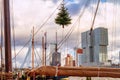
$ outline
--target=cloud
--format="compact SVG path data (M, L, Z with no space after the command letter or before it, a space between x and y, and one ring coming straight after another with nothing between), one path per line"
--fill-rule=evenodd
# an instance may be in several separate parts
M59 1L57 0L51 0L54 2L52 3L57 3Z
M81 1L73 2L69 2L66 4L66 8L67 7L69 12L70 12L71 15L75 15L79 13L80 13L80 12L83 7L87 7L89 5L90 1L88 0L79 0Z
M107 1L106 2L115 4L120 4L120 0L106 0ZM105 2L105 0L102 1L104 1Z
M48 5L54 5L52 4L45 4L43 6L43 3L46 3L45 2L37 0L38 1L32 1L30 2L24 1L23 4L19 4L21 1L18 0L14 2L14 6L17 6L15 7L14 8L14 18L15 28L16 26L15 30L17 43L22 43L23 41L23 45L27 40L26 38L28 38L31 32L33 26L37 27L36 28L36 29L40 27L41 26L37 26L41 24L45 21L45 17L46 19L50 14L48 14L48 12L51 13L49 12L53 13L52 12L54 9L55 6L56 8L55 4L53 8L49 8ZM73 19L75 17L73 16L78 16L77 14L80 10L78 9L81 9L80 6L82 7L85 4L82 4L86 2L85 1L81 1L77 0L79 1L74 2L76 1L71 2L70 0L68 5L66 5L67 7L71 9L71 11L73 14L75 13L76 15L71 15ZM46 27L42 29L44 33L44 31L48 30L46 31L48 31L48 35L50 31L51 32L55 31L54 28L57 29L55 28L59 26L57 25L55 25L54 20L55 14L53 18L52 16L52 19L48 22L51 23L44 26ZM55 37L51 35L50 35L47 36L50 37ZM43 33L41 32L39 32L39 34ZM36 35L40 37L41 35ZM73 10L74 10L76 11L72 11ZM29 9L30 7L30 11ZM27 31L26 29L27 27ZM61 29L60 31L62 31ZM52 34L54 34L53 32ZM40 4L42 5L39 5ZM87 17L87 14L86 15ZM88 20L89 22L89 19Z
M26 42L31 32L33 26L35 25L36 29L40 27L40 26L37 25L41 25L50 14L48 14L48 12L50 13L54 10L56 6L55 7L55 4L53 8L45 7L48 5L54 5L52 4L45 4L43 5L44 2L42 1L36 0L38 1L32 1L30 2L24 1L23 4L18 4L22 1L17 0L14 4L16 5L13 5L17 7L14 7L14 12L15 10L14 15L15 15L14 18L16 35L16 39L18 42L16 43L22 43L23 41L23 44ZM94 24L95 28L97 26L105 26L106 23L105 22L107 21L107 23L109 27L108 26L110 33L111 31L110 26L113 20L113 16L109 16L109 15L113 15L112 8L115 6L111 3L103 3L103 4L100 4L100 7L98 13L99 11L99 15L97 15L95 25ZM53 42L54 40L51 41L50 39L52 38L50 37L55 37L55 36L55 32L53 31L56 31L57 27L59 27L60 33L58 33L60 37L61 36L62 28L55 24L54 22L54 18L55 18L58 11L54 14L54 15L50 21L48 21L48 22L37 35L37 39L39 35L40 38L42 33L43 35L43 32L48 31L48 38L49 37L50 38L49 41ZM71 0L69 0L69 2L65 5L71 10L70 13L75 15L71 15L71 16L73 20L73 21L78 17L78 13L80 13L81 7L83 7L87 0L83 1L84 0L77 0L79 1L73 0L73 2L71 2ZM80 25L82 30L84 31L90 29L90 27L92 20L91 22L93 14L93 13L91 9L92 8L87 8L84 14L81 19ZM91 4L91 6L95 11L95 4ZM105 8L104 4L106 4L107 6L107 11L106 11L105 10ZM119 15L119 11L117 11L117 15ZM119 23L117 23L117 24L119 28ZM105 15L105 11L106 13L108 14L106 15ZM49 33L53 33L51 34L49 34ZM106 17L106 21L105 20ZM54 34L53 36L52 34L53 34ZM42 5L39 5L40 4ZM112 14L109 14L110 13Z
M17 43L22 43L23 42L23 45L27 41L32 29L33 25L36 25L36 24L42 24L42 22L44 22L45 19L44 18L46 18L46 16L49 16L49 14L47 14L48 11L45 11L49 9L49 7L44 7L43 9L42 8L40 8L40 11L39 8L36 9L35 7L37 7L38 6L40 7L43 6L42 4L41 6L35 4L37 4L36 0L35 2L33 1L34 4L33 5L32 7L31 10L28 10L28 8L25 9L25 10L22 10L23 8L21 9L21 6L19 6L19 7L17 6L18 8L15 9L15 26L16 26L16 29L15 29L16 30L16 40L19 41ZM46 31L48 32L48 39L49 39L49 42L52 42L55 41L54 38L55 37L55 32L58 26L59 27L59 29L60 30L58 34L59 36L61 36L62 28L61 27L59 27L59 25L57 25L54 23L54 19L56 14L52 17L52 19L50 19L50 21L48 21L48 23L45 25L45 27L42 28L42 30L40 30L40 32L38 33L36 38L38 38L38 36L41 37L41 34L43 34ZM81 22L80 22L81 29L84 29L83 31L90 29L90 26L92 21L91 20L92 20L93 13L91 12L91 9L89 8L87 8L83 16L82 15ZM101 4L99 9L99 15L97 16L96 22L95 22L95 25L94 25L96 27L96 26L105 26L105 19L104 18L105 18L105 14L104 13L105 11L104 10L105 8L104 8L104 4ZM71 10L73 9L74 10L76 9L76 11L79 10L80 7L79 6L81 5L78 5L79 4L85 3L85 1L84 1L81 3L81 2L78 0L78 2L73 2L73 3L71 3L69 2L69 5L65 5L72 8ZM111 23L112 22L112 16L111 17L109 17L109 13L112 12L111 7L115 5L112 5L112 3L110 3L108 4L108 3L105 4L108 6L108 10L107 11L108 16L106 18L107 19L107 24L111 25L109 23ZM72 17L73 21L76 19L78 16L77 12L76 12L76 15L71 15L71 17ZM94 4L90 6L93 7L95 9L96 6ZM36 27L36 31L38 27L40 27L40 26L38 26ZM39 4L44 2L39 2ZM52 12L52 10L55 10L51 8L52 10L50 10ZM31 5L27 6L30 7ZM19 10L19 8L20 8L21 10ZM21 10L24 12L21 12ZM75 12L75 11L72 11L72 12ZM50 6L51 4L49 4ZM79 7L77 8L77 6ZM75 9L73 9L74 7ZM17 13L16 11L18 11ZM21 14L23 14L22 16ZM26 30L26 28L28 29ZM51 35L50 33L52 33ZM38 35L39 33L40 35ZM39 40L38 42L40 42ZM37 14L34 14L37 13ZM113 14L110 14L113 15ZM101 7L101 6L103 6ZM44 9L46 9L44 10ZM45 16L45 15L47 15ZM108 20L108 19L110 19ZM86 23L88 23L86 24ZM111 28L109 27L109 28ZM67 29L69 29L67 28ZM112 32L110 31L110 32ZM54 34L52 35L52 34ZM39 39L41 39L39 38ZM24 3L25 4L25 3ZM48 4L47 5L48 5ZM44 5L45 6L45 5ZM81 6L82 6L82 5ZM73 7L73 8L72 7ZM35 8L35 9L34 9ZM18 10L17 10L18 9ZM19 11L18 10L19 10ZM42 11L42 12L41 12ZM18 13L19 12L19 13ZM71 26L71 25L70 25ZM87 28L87 29L86 29ZM42 32L43 31L43 32ZM67 31L66 31L67 32ZM51 38L52 37L52 38ZM73 40L73 39L72 40Z
M60 1L58 3L57 1L59 0L44 1L46 0L24 0L21 4L21 0L14 0L13 4L14 18L15 34L16 46L22 46L22 47L17 48L18 52L29 39L30 38L30 34L33 26L35 26L35 31L39 29L37 28L40 28L40 25L44 23L46 20L52 13L57 7ZM119 30L120 22L119 24L120 18L120 13L119 9L120 7L119 3L120 1L118 0L116 1L118 2L117 5L112 2L114 0L107 0L107 2L104 1L106 0L103 0L101 4L100 2L100 5L94 26L94 28L100 27L104 27L108 28L109 34L109 46L108 52L110 51L114 52L111 55L115 57L116 60L116 55L113 55L116 50L120 48L119 42L120 38L119 34ZM72 26L72 24L64 28L64 36L70 29L72 27L76 28L70 37L64 44L68 44L61 47L68 47L72 50L75 46L76 48L78 37L77 38L78 31L78 27L75 27L79 25L79 31L80 33L90 29L93 17L94 12L96 8L96 2L91 2L88 2L87 6L85 11L83 15L80 19L81 20L77 22L76 25ZM59 43L62 39L63 28L62 30L61 26L57 25L54 23L54 19L56 16L59 10L57 10L50 19L43 27L38 33L35 37L35 43L39 46L41 47L41 38L46 30L47 32L48 45L50 43L54 43L55 41L55 35L56 29L58 32L58 41ZM72 19L72 23L76 22L75 21L78 17L86 3L87 0L65 0L67 2L66 5L67 8L70 13ZM27 47L21 53L19 57L17 57L18 63L22 63L23 57ZM111 48L113 46L115 47L115 50L112 51ZM110 43L114 43L115 41L116 45L113 45ZM80 38L78 39L81 40ZM80 36L80 34L78 35ZM108 54L110 54L109 52ZM91 0L88 0L89 1Z

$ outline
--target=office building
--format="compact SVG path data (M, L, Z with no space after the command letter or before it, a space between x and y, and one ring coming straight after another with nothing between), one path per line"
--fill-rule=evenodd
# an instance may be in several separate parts
M82 38L81 42L82 41L83 54L82 63L93 63L98 64L102 63L107 62L107 53L108 39L108 30L106 28L100 27L95 29L91 32L89 31L83 32L81 35L81 40Z

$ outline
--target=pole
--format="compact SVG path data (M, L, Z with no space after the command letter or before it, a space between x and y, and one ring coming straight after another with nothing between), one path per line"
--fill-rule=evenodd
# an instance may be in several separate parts
M32 69L34 69L34 28L33 26L33 30L32 41Z
M42 37L42 64L44 67L44 61L45 63L44 58L45 58L44 55L44 37Z
M2 19L3 21L2 16L2 11L1 14L1 43L0 47L1 53L1 80L3 80L3 76L2 76L4 69L4 68L3 55L3 23Z
M45 31L45 67L46 65L46 56L47 44L47 33Z
M5 42L4 40L5 44L5 72L12 72L12 66L11 53L11 36L10 23L10 15L9 4L9 0L3 0L4 2L4 28Z
M119 53L119 63L118 64L120 68L120 51Z
M56 33L56 41L55 50L57 53L57 30Z
M32 69L34 69L34 28L33 26L32 38ZM35 80L35 71L33 74L33 80Z

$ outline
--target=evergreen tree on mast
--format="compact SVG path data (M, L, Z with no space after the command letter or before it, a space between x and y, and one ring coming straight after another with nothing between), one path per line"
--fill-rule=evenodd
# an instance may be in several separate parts
M60 11L57 15L56 19L55 17L55 23L61 25L62 27L63 29L65 25L67 25L71 24L71 20L73 19L71 19L67 10L67 8L65 8L64 4L64 0L63 1L63 2L60 9L59 9Z

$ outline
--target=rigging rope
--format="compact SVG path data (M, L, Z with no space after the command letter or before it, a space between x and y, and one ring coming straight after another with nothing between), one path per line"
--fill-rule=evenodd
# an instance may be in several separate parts
M48 21L53 15L57 10L62 3L64 1L62 0L62 2L60 2L60 3L57 7L52 13L51 15L50 13L50 15L46 20L38 29L35 33L34 35L36 35L41 29Z
M12 26L13 38L13 46L14 44L13 48L14 46L14 50L15 62L15 68L17 68L16 57L16 46L15 42L16 44L15 39L15 32L14 19L14 11L13 0L12 0L11 5L12 5L11 10L12 14L11 12L12 16L11 14L12 18L11 16L12 22Z
M53 12L47 19L40 27L41 28L37 28L39 29L33 34L36 35L39 31L47 22L53 15L58 8L61 4L63 2L63 0Z
M71 36L72 33L72 34L76 26L75 25L77 21L78 23L79 19L82 17L83 14L83 15L86 9L86 7L88 5L89 0L87 0L86 4L85 5L82 12L81 13L75 22L74 23L69 31L66 35L63 40L61 40L61 42L58 43L58 45L61 45L59 47L59 49L66 40L69 39L69 37ZM75 27L74 26L75 26Z
M11 59L14 60L15 58L16 57L20 54L22 50L26 47L31 40L29 38L29 41L17 52L16 56Z
M0 10L1 16L0 16L1 17L1 25L0 25L1 26L1 44L0 44L0 50L1 50L1 72L3 72L3 66L4 66L4 62L3 62L3 14L2 14L2 9ZM1 79L2 79L2 75L1 75ZM1 7L2 8L2 7Z
M92 33L93 28L95 21L98 10L100 2L100 0L98 0L97 6L93 17L93 21L91 25L90 34Z
M37 55L38 55L40 62L39 63L43 62L42 61L42 60L36 48L35 49Z
M36 63L37 63L37 65L39 65L39 63L37 59L37 55L35 54ZM36 51L36 48L35 48ZM34 53L35 53L35 52Z
M38 29L34 34L36 37L37 34L41 29L47 22L53 15L61 4L62 3L62 1L52 13L46 20ZM14 58L17 57L20 53L26 46L31 40L29 39L21 49L19 50L15 57L12 58L12 59L16 59Z
M112 46L111 44L112 48L111 50L112 52L112 53L116 54L116 52L114 52L116 48L116 18L117 10L116 12L117 7L116 4L117 4L116 0L113 1L113 5L114 5L112 9L113 9L112 24L112 32L111 30L112 34Z
M27 57L31 55L30 54L32 47L32 43L30 41L28 51L23 62L20 67L21 68L23 68L25 63L29 57ZM30 39L32 42L32 36L30 34Z
M87 0L85 6L83 7L83 11L81 12L79 16L76 20L71 27L71 28L61 41L58 43L58 50L60 48L67 39L69 39L69 38L74 30L76 28L74 27L77 21L79 21L79 20L82 16L84 13L86 9L87 4L88 6L89 0ZM50 54L47 56L48 58L49 56L52 57L52 54ZM49 52L51 53L53 51ZM49 59L50 59L51 58L49 58Z
M115 4L114 11L114 38L115 36L114 41L114 50L116 50L117 43L116 42L116 36L117 38L116 33L116 18L117 12L117 8L116 4L117 4L116 0L114 0L114 6Z

